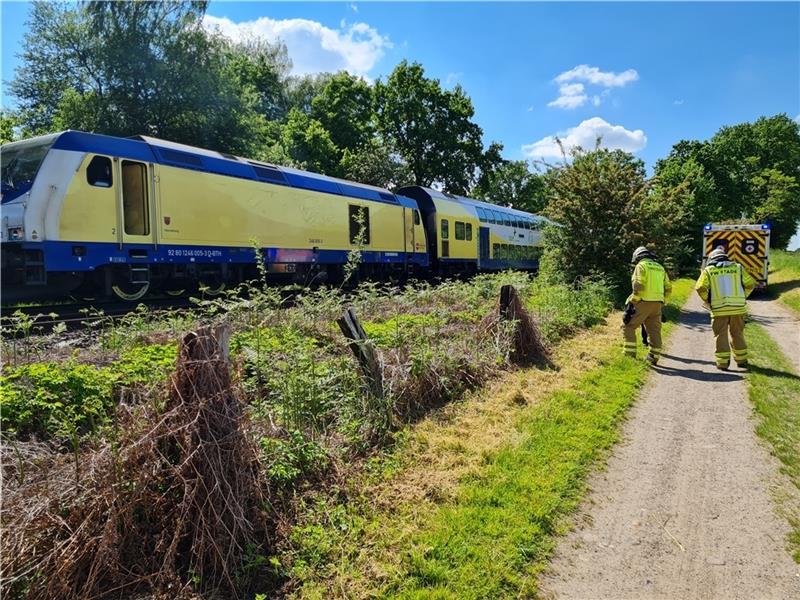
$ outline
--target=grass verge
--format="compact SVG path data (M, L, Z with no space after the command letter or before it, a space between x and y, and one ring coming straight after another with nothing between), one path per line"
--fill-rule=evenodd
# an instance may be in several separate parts
M800 409L800 376L794 372L790 362L764 328L754 323L749 323L746 331L751 367L747 376L749 396L760 419L756 429L757 434L769 444L773 454L781 461L781 472L785 474L795 489L778 491L780 510L789 522L792 529L788 541L789 549L796 562L800 563Z
M770 258L770 270L768 288L769 293L800 314L800 251L791 252L772 250Z
M619 424L648 374L644 363L620 355L618 313L608 323L585 335L586 345L571 340L555 358L561 372L530 370L511 375L502 382L508 388L489 400L465 403L460 409L465 413L447 423L423 423L411 433L399 456L393 455L382 464L384 480L363 495L357 513L335 521L346 534L337 533L334 522L324 526L327 556L315 564L294 595L300 597L490 598L535 595L538 575L547 562L558 535L566 526L563 517L578 506L584 491L586 476L617 439ZM692 281L678 280L668 311L672 321L691 291ZM574 370L574 364L584 364L587 368ZM666 323L665 334L674 324ZM495 388L483 396L501 391ZM323 513L336 513L329 507Z

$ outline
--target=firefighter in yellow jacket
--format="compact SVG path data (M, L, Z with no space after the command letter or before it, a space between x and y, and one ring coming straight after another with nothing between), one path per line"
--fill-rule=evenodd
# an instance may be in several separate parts
M748 354L744 333L744 319L746 312L746 299L755 287L755 280L741 265L728 259L725 249L720 247L712 251L695 287L698 294L712 313L712 326L716 343L715 359L717 368L724 371L729 368L732 345L734 361L741 368L747 368Z
M662 350L661 326L662 320L662 309L665 301L671 292L671 283L663 266L657 262L657 256L645 247L639 247L633 253L632 262L635 266L632 277L632 293L628 298L623 320L624 345L623 350L626 355L635 357L637 343L636 332L643 324L649 338L649 352L645 358L653 365L657 364Z

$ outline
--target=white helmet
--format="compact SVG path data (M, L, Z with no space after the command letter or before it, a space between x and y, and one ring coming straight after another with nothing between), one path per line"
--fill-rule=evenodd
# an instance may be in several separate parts
M645 258L655 258L655 254L650 250L644 246L640 246L633 252L631 262L632 264L636 264L641 260Z

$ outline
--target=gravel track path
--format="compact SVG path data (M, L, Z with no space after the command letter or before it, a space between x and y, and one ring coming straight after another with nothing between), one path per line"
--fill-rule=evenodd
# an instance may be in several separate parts
M694 294L685 307L679 326L672 333L661 364L654 371L623 430L622 441L608 461L607 469L590 480L591 491L579 517L577 528L561 540L549 573L542 579L543 597L581 599L664 598L785 599L800 598L800 568L784 548L788 525L776 515L769 488L778 483L778 464L756 437L750 404L741 372L718 372L713 365L713 346L709 317ZM750 309L790 357L800 357L800 327L796 318L773 301L753 301Z

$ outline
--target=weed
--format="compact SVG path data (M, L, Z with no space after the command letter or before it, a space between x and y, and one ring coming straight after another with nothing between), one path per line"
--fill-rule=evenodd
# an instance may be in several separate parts
M261 441L261 450L263 454L263 463L271 481L280 487L288 487L302 477L306 477L323 471L329 462L328 455L322 446L313 440L308 439L299 431L291 431L286 439L264 437Z

